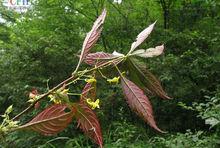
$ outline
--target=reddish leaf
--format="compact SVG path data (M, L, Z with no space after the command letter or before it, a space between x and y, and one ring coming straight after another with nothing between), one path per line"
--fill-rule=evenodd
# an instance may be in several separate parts
M97 19L94 23L92 28L90 32L88 33L87 34L87 35L84 41L80 57L79 63L81 63L85 58L88 54L93 45L96 43L101 33L102 29L102 25L104 22L106 15L106 10L104 9L102 13Z
M147 78L143 80L145 81L143 81L149 90L153 92L155 94L164 99L171 99L166 93L162 87L160 81L158 80L157 79L149 70L145 69L142 71L143 75Z
M89 92L92 88L92 84L90 83L86 83L86 84L83 89L82 92L82 99L86 98Z
M126 78L122 76L121 79L122 88L128 103L131 109L135 111L140 117L144 119L144 121L148 123L149 125L155 129L160 132L164 132L158 128L154 119L152 108L151 104L147 97L141 89L132 82Z
M82 96L80 101L84 101L86 98L90 98L91 99L94 101L96 98L96 82L92 82L94 83L87 83L84 87L82 92Z
M33 88L31 92L29 94L29 98L32 99L36 97L38 94L39 96L38 90L34 88Z
M44 135L53 135L58 133L65 129L72 120L74 113L73 111L67 112L64 110L68 108L67 105L61 104L56 104L47 108L39 114L33 119L28 123L24 125L19 127L18 129L28 129L33 130L40 133Z
M145 88L143 89L147 90L147 89L149 90L160 97L164 99L171 99L166 93L162 87L159 80L148 70L145 63L141 62L136 59L129 59L127 60L128 66L131 71L129 74L132 78L135 78L135 83L138 78Z
M91 53L87 55L84 61L89 65L101 65L109 61L110 60L114 59L116 57L112 54L103 52L98 52L94 53Z
M129 52L130 53L136 49L150 34L152 31L156 22L155 22L149 26L145 29L137 36L136 41L132 43L131 48Z
M40 106L40 102L37 102L34 106L35 109L38 109Z
M78 123L78 127L89 137L97 144L102 148L103 143L101 129L99 122L96 115L91 108L86 105L86 104L82 102L78 104L77 111L77 116L76 116Z

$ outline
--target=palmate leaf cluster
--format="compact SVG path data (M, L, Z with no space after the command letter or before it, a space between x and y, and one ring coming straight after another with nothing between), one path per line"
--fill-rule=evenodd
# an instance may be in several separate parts
M144 91L154 93L165 99L170 99L168 97L162 88L159 81L144 67L139 62L131 60L131 57L135 56L144 57L152 57L157 56L163 53L164 45L154 48L150 48L146 50L135 50L149 35L152 31L156 22L152 24L141 32L137 37L135 42L132 43L131 48L127 55L122 54L115 51L111 54L101 52L89 54L91 49L100 37L103 25L106 15L106 9L104 9L101 15L96 19L90 32L86 36L83 45L78 64L71 77L65 80L46 93L40 94L34 89L29 95L31 105L25 110L11 120L15 120L25 113L30 108L34 106L36 109L36 104L45 97L48 95L55 104L48 107L26 124L13 128L12 131L17 130L33 130L44 135L53 135L58 133L66 128L72 120L73 118L77 118L78 126L83 132L102 148L103 143L102 134L100 125L96 115L92 110L97 107L99 108L98 103L89 103L88 100L96 100L96 72L99 72L103 78L107 78L101 73L103 67L108 69L108 65L117 70L119 77L108 81L112 83L118 83L120 77L121 86L128 104L132 110L138 114L142 119L159 132L164 132L158 128L155 121L151 104ZM78 78L79 79L89 72L93 72L89 79L84 79L87 83L82 92L79 102L71 102L68 93L69 89L67 89L68 85L77 83ZM90 65L94 66L94 68L90 70L78 71L84 59ZM125 77L132 73L135 75L130 75L137 79L139 86ZM123 68L124 72L119 69ZM145 79L142 83L141 79ZM89 106L92 105L92 109ZM126 69L122 67L127 67Z
M157 20L156 27L153 33L147 42L143 43L143 49L160 45L165 44L166 49L165 56L161 56L157 58L147 59L132 56L128 61L124 61L126 65L131 65L129 61L130 60L136 63L142 63L143 67L155 74L170 96L175 99L171 101L163 101L152 95L152 92L145 90L142 83L138 81L137 76L130 72L126 72L127 66L119 66L123 63L117 65L124 74L125 77L133 82L146 93L154 107L154 116L159 127L164 130L169 132L165 137L157 141L152 139L156 136L163 137L164 133L160 135L151 129L133 113L131 112L122 95L120 85L107 85L106 81L97 81L97 96L100 100L100 108L96 112L102 126L104 139L103 140L106 147L144 147L148 146L159 147L181 146L181 140L185 147L213 147L214 143L219 143L215 139L215 133L219 133L217 125L210 129L209 125L204 123L206 118L197 117L199 112L185 109L178 105L180 101L191 107L192 102L203 103L202 107L205 107L209 100L219 92L219 77L220 73L219 60L219 1L202 1L198 0L184 1L175 1L165 0L166 3L171 2L171 7L169 7L168 27L164 31L163 21L164 23L163 12L160 1L148 0L124 1L120 4L112 4L111 1L97 1L93 0L94 4L89 0L78 1L58 0L47 1L39 0L37 4L34 4L34 9L29 11L20 19L8 26L4 24L0 27L1 37L0 45L4 52L1 52L0 63L0 71L1 75L0 88L0 94L1 114L3 114L6 108L12 104L14 105L13 115L29 104L27 96L34 86L40 92L46 92L47 85L51 88L67 77L73 72L73 67L76 66L80 52L77 53L92 23L101 11L104 5L107 7L108 13L104 28L98 42L94 47L91 52L99 51L111 54L113 50L126 54L134 38L143 27ZM93 143L82 135L80 130L76 129L74 117L73 123L69 124L68 128L56 136L48 137L41 136L32 132L15 132L8 136L6 147L20 147L33 145L32 142L39 146L45 143L46 147L52 144L58 147L62 146L66 143L70 147L90 147ZM28 115L21 119L21 123L26 123L41 110L47 106L44 101L40 103L40 110L35 110ZM102 69L103 75L112 74L110 78L119 76L114 67L110 69ZM213 107L208 107L204 110L214 110L205 115L210 115L214 113L218 117L217 105L215 102ZM71 87L70 90L80 92L84 86L79 83L75 87ZM197 131L203 130L203 135L197 136ZM186 132L187 129L191 129L191 133ZM61 139L65 136L70 139ZM96 61L97 65L102 60ZM71 100L76 98L71 96ZM87 65L83 63L82 67ZM198 144L203 142L202 146ZM205 97L207 94L210 98ZM12 13L6 13L12 15Z

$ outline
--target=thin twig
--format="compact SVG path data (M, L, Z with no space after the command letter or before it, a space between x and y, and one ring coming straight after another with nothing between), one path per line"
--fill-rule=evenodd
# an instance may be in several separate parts
M53 88L46 93L42 94L37 101L32 104L29 106L24 110L17 115L13 118L12 119L12 120L16 120L17 119L25 113L29 111L33 106L34 108L34 105L45 97L47 96L54 91L60 87L61 87L68 82L73 79L74 79L75 76L73 74L72 76L68 78Z
M62 82L60 83L56 86L47 92L39 96L38 100L37 100L32 104L30 105L25 109L14 117L13 116L12 120L16 120L21 116L33 108L36 103L40 101L47 96L56 90L61 87L65 84L66 84L70 81L73 81L77 79L87 73L97 70L97 69L111 65L113 62L114 64L114 60L123 59L125 58L123 57L119 57L115 59L113 59L107 62L95 67L88 70L76 72L73 73L73 75Z

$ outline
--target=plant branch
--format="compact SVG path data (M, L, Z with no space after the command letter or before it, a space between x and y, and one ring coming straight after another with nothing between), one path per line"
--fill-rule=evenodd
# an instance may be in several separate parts
M61 87L65 84L66 84L70 81L74 81L82 76L87 73L97 70L97 69L111 65L111 64L115 62L113 61L116 60L122 59L125 57L119 57L115 59L113 59L111 60L98 66L95 66L95 67L88 70L87 70L76 72L76 69L72 76L63 81L53 88L47 92L41 95L40 96L35 102L30 105L25 109L14 117L13 116L12 120L16 120L24 114L33 108L36 103L40 101L47 96L56 90ZM70 82L69 84L71 84Z
M61 87L65 84L71 80L75 78L75 77L73 74L72 76L68 78L53 88L46 93L42 94L37 101L36 101L30 105L24 110L17 115L13 118L12 119L12 120L16 120L17 119L25 113L27 112L34 107L34 105L45 97L49 95L51 93L57 89Z

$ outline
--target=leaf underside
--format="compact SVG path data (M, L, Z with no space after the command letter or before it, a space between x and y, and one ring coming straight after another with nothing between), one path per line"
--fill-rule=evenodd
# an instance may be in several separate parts
M132 58L128 58L126 62L128 67L129 67L129 75L133 81L138 82L138 86L145 90L149 92L149 91L160 97L164 99L171 99L166 93L163 89L159 81L147 68L145 63L141 62L136 59Z
M102 148L103 143L101 129L98 119L96 115L91 108L87 106L84 102L79 102L77 108L77 116L76 116L78 124L78 127L89 137L97 144Z
M133 54L140 57L146 58L158 56L162 54L164 50L164 45L159 45L161 46L156 46L155 48L151 48L145 49L147 50L141 49L137 50L132 53Z
M18 129L24 129L33 130L47 136L53 135L58 133L65 129L72 120L74 113L72 110L70 112L66 112L64 111L68 108L67 105L63 104L55 104L51 106L50 106L40 113L28 123L24 125L19 127Z
M131 48L129 52L130 53L134 51L140 44L144 42L145 39L149 36L153 29L156 22L155 22L149 26L140 33L138 35L135 42L132 43Z
M124 94L129 105L132 110L137 113L138 117L139 116L152 127L155 129L160 132L164 132L158 128L154 119L152 108L151 104L149 100L142 90L131 81L126 78L123 76L121 76L121 83Z
M79 63L81 63L89 53L91 48L92 48L99 38L102 30L102 26L104 22L106 15L106 10L104 9L102 13L96 20L94 23L92 28L90 32L88 32L84 41L80 57Z
M115 56L109 53L101 52L97 52L95 53L91 53L87 55L84 61L86 63L89 65L95 66L93 65L97 65L96 66L102 65L107 62L115 58Z

